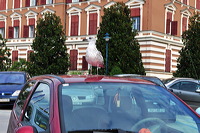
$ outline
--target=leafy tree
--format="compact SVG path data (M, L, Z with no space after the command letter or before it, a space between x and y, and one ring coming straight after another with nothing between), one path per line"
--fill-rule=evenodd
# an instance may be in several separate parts
M111 38L108 43L108 72L110 72L111 72L112 68L117 67L121 69L122 73L124 73L145 74L145 72L141 58L140 47L138 42L135 38L137 32L132 30L132 25L133 23L130 17L130 11L128 7L123 3L119 2L109 8L105 9L104 10L104 16L102 16L102 21L100 25L100 29L97 36L98 39L96 43L98 51L99 50L100 50L104 58L105 61L106 59L106 42L104 38L106 33L108 33ZM98 72L102 74L106 73L105 72L105 69Z
M177 66L177 70L173 75L173 76L178 77L186 77L195 78L199 79L200 67L200 36L199 38L200 32L200 20L199 13L195 14L193 15L195 16L190 17L190 23L187 31L184 32L182 36L182 40L184 45L184 47L179 51L180 55L177 61L178 62Z
M12 71L27 71L27 61L24 59L19 59L19 61L18 62L14 62L10 68L7 70Z
M67 49L65 43L66 38L63 30L63 26L62 26L60 17L55 15L55 14L48 13L44 15L44 18L40 18L37 22L36 32L36 36L34 40L32 45L32 49L35 51L30 54L30 61L28 64L28 71L32 76L44 74L64 74L68 71L69 63L69 58L67 53Z
M111 71L110 74L110 75L114 75L121 74L123 73L119 67L115 66L114 66Z
M7 40L3 38L1 34L0 35L0 71L5 71L9 69L11 65L11 59L9 58L11 54L9 50L6 45Z

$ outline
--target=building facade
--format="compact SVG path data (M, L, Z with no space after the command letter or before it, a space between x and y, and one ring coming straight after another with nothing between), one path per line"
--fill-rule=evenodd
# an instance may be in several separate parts
M60 17L67 37L66 44L70 58L71 65L70 70L88 70L88 65L85 59L86 49L88 44L89 43L81 40L91 37L96 37L101 21L101 17L104 14L103 9L108 8L117 2L123 2L119 0L110 1L112 0L0 0L0 33L4 38L8 39L7 46L11 49L12 57L12 61L18 61L20 58L28 60L29 53L33 51L31 47L35 34L35 27L39 18L43 17L43 14L48 12L53 13ZM130 8L131 14L130 12L131 17L134 21L133 28L138 30L138 35L135 37L139 40L141 55L142 53L142 59L145 69L147 75L160 77L161 78L166 78L171 77L173 72L176 71L177 60L179 56L179 51L183 46L181 36L184 31L188 29L189 17L195 13L200 11L200 0L122 0Z

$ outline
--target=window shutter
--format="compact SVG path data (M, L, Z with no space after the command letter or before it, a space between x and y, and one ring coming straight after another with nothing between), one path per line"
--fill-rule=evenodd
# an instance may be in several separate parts
M79 16L77 15L73 15L71 18L71 36L77 36L78 34L78 20Z
M132 8L131 11L131 17L136 17L140 16L140 8Z
M183 0L183 4L186 4L187 6L187 0Z
M200 10L200 0L196 0L196 8Z
M25 6L28 7L30 7L30 0L26 0Z
M70 53L70 66L71 64L70 69L71 70L77 70L77 60L78 50L71 50Z
M46 0L41 0L40 6L41 5L46 5Z
M16 50L14 51L12 51L12 62L18 61L18 51Z
M35 18L30 18L29 21L29 25L35 25Z
M187 19L188 18L184 17L182 19L182 34L187 28Z
M91 13L89 16L89 33L90 35L97 34L97 13Z
M35 51L31 50L28 50L27 53L27 61L30 61L30 54Z
M0 21L0 28L5 28L5 22L4 21Z
M14 20L14 27L19 27L19 20Z
M88 70L88 64L84 55L82 58L82 70Z
M167 19L166 26L166 32L167 34L170 33L170 28L171 20L169 19Z
M24 38L28 38L29 36L29 26L25 25L24 24L24 29L23 36Z
M8 39L9 38L13 38L14 32L14 27L9 27Z
M177 26L178 22L176 21L172 21L171 28L171 35L177 35Z
M66 3L72 3L72 0L66 0Z
M5 10L6 8L6 0L0 0L0 10Z
M170 29L172 18L172 13L171 12L167 12L167 16L166 25L166 32L167 34L170 33Z
M14 0L14 8L20 8L20 0Z
M165 72L170 72L171 70L170 71L171 67L171 50L167 49L166 48L166 52L165 63Z

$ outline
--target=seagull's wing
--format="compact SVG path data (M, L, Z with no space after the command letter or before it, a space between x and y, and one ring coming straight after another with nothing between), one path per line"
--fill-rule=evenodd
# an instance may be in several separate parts
M104 67L104 60L102 55L100 51L97 51L97 55L96 55L98 63L97 62L97 67Z

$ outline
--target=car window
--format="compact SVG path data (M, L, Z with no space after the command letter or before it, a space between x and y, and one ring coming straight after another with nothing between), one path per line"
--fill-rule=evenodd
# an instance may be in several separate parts
M16 114L18 117L18 119L20 115L26 100L29 95L29 94L33 87L35 83L35 81L30 81L29 83L28 81L22 89L19 95L17 100L16 101L16 108L14 109L16 113Z
M137 132L139 131L131 127L136 126L137 128L137 124L146 119L157 119L162 120L154 123L158 123L161 122L165 123L166 131L171 132L193 132L197 133L198 129L197 125L194 120L190 114L190 110L182 103L172 95L165 89L161 87L152 85L133 84L125 83L92 83L75 83L63 84L59 93L60 101L61 101L59 106L61 111L61 126L63 130L62 132L67 132L71 131L75 133L79 131L88 130L88 132L95 129L97 130L106 129L120 129L124 131ZM151 125L152 123L147 122L140 126L149 127L146 125Z
M49 121L49 115L50 97L50 88L47 84L43 83L40 83L37 87L30 100L28 105L26 109L25 115L23 120L26 124L27 125L32 125L36 128L38 132L43 132L47 130L48 129Z
M1 74L0 75L1 78L0 83L17 83L21 84L25 83L25 77L27 77L23 74L19 74L5 73L6 74L3 73Z
M180 89L186 91L195 92L198 88L199 85L197 83L191 82L181 82L181 84Z
M178 83L176 83L169 88L178 89L179 89L180 83L179 81Z

